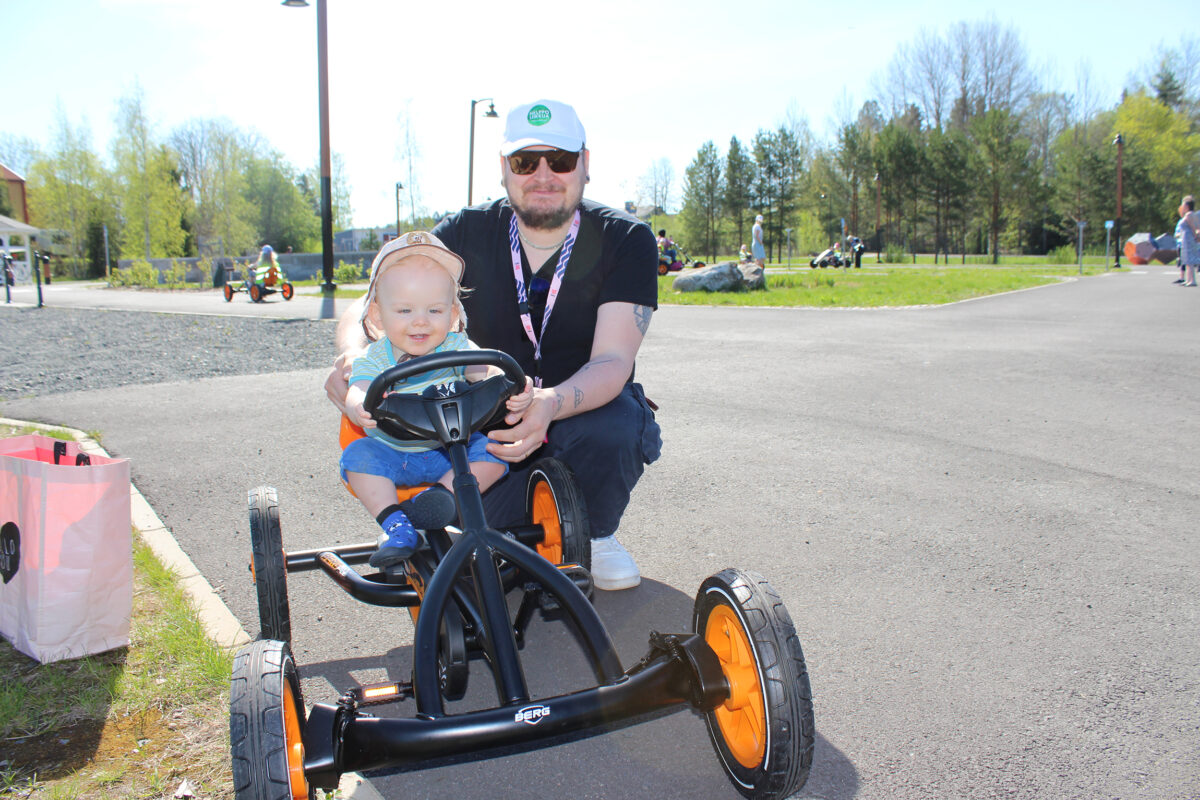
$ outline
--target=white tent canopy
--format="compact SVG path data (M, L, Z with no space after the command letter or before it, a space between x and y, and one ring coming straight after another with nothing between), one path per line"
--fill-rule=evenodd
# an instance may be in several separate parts
M17 250L24 250L24 262L23 266L14 263L14 270L18 281L31 281L32 250L30 243L31 237L37 237L43 230L18 221L6 216L0 215L0 240L3 240L3 244L0 248L6 254L12 250L11 237L18 234L24 242L23 246L18 246Z

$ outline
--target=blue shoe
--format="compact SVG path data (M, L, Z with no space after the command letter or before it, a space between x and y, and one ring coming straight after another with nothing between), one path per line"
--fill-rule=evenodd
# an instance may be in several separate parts
M411 522L402 511L395 511L382 524L384 532L383 540L377 550L369 560L370 566L381 569L395 565L411 557L419 542L419 537Z

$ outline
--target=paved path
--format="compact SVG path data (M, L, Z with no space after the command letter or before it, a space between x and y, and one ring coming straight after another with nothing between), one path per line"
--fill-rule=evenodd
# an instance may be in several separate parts
M186 314L231 315L285 319L336 319L354 300L345 298L325 298L316 287L298 287L291 301L285 301L280 294L268 295L261 303L252 303L246 293L236 293L231 301L226 301L221 290L142 291L134 289L111 289L99 283L61 282L42 287L42 304L87 308L128 310ZM13 287L12 302L24 305L37 305L37 289L28 283ZM353 284L343 288L360 288L365 291L366 285Z
M643 565L644 586L596 599L626 664L643 654L648 630L686 630L694 591L705 576L727 565L759 570L780 590L798 627L812 675L818 733L816 764L803 796L827 798L1188 798L1200 787L1200 571L1195 454L1200 451L1200 291L1172 286L1172 270L1151 267L941 308L831 311L663 307L656 315L637 372L661 408L665 452L637 490L620 536ZM248 561L245 490L263 482L279 488L285 542L294 549L368 539L373 525L335 480L335 415L321 391L322 368L251 378L224 378L0 402L0 414L104 431L103 446L132 460L134 481L251 634L257 629ZM697 717L686 712L595 739L495 761L371 779L383 797L733 798ZM359 606L315 574L291 580L297 651L308 701L329 700L352 679L404 678L411 660L408 615ZM557 691L582 681L580 659L559 629L536 623L529 637L534 688ZM244 424L225 412L236 397ZM476 674L472 693L487 688Z

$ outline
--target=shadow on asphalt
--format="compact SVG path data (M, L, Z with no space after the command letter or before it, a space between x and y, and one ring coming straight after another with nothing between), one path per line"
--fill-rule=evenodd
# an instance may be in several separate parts
M604 736L579 736L529 752L493 752L482 758L439 760L412 767L371 771L365 774L385 797L399 791L412 796L438 796L450 786L461 800L497 797L497 786L522 787L522 797L607 797L623 795L665 798L736 797L714 754L701 715L686 708L603 731ZM646 654L651 630L676 634L690 630L693 598L666 584L646 579L636 591L596 592L594 602L626 669ZM534 614L521 655L532 697L545 698L594 687L596 678L568 623ZM382 655L299 665L305 679L322 678L341 691L356 685L355 676L385 667L388 680L411 680L412 646L391 648ZM818 733L812 774L799 797L812 796L841 800L853 798L859 790L858 772L845 755ZM482 661L472 661L467 692L462 700L446 704L451 715L494 706L495 694L491 674ZM368 709L380 717L406 717L415 712L413 701ZM509 599L514 611L520 596L514 593ZM591 787L583 794L570 787ZM821 709L817 698L817 726Z

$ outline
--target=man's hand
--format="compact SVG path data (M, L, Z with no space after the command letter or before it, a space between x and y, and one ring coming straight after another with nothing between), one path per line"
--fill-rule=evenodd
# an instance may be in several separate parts
M343 414L347 414L346 397L349 386L348 382L353 361L363 351L350 351L341 354L335 360L332 369L325 382L325 388L328 398Z
M531 396L528 406L521 412L511 410L504 420L515 427L490 431L489 437L495 441L488 444L487 450L501 460L511 463L519 463L543 445L546 439L548 428L562 404L562 398L552 389L532 388L527 385L527 391Z

